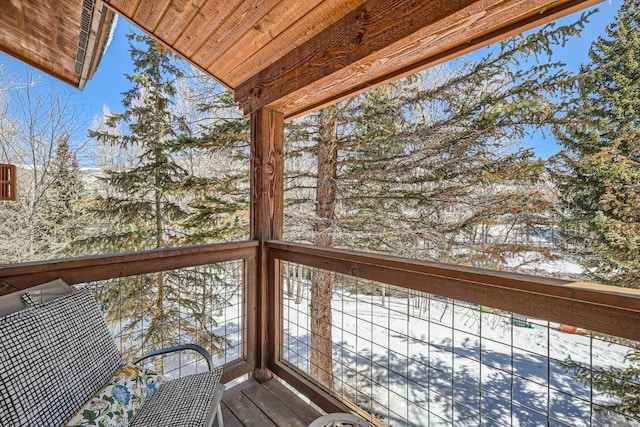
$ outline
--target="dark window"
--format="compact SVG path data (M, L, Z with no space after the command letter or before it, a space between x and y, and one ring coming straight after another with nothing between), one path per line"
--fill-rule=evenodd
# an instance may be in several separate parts
M0 200L16 200L16 174L16 166L7 164L0 164Z

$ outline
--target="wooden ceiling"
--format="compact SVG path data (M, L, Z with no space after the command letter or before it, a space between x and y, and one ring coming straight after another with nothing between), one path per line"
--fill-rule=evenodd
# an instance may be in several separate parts
M103 3L153 36L234 91L238 102L245 115L265 107L283 112L286 118L292 118L422 69L503 38L594 4L599 0L57 0L1 0L0 5L0 49L78 87L82 87L93 71L102 53L112 15L103 9ZM81 24L89 16L91 25L86 49L82 49ZM87 14L87 4L94 8Z
M283 112L288 119L303 114L500 39L594 4L600 0L232 0L104 0L114 10L160 40L176 52L213 76L220 82L235 91L237 101L246 115L264 106Z
M81 89L94 73L105 47L114 14L111 10L106 9L100 0L0 0L0 50L61 80Z

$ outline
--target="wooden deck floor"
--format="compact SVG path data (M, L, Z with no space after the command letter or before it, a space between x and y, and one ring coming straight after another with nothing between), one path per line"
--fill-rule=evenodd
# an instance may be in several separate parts
M254 426L267 427L271 426L294 427L305 427L322 414L302 400L277 380L272 379L263 384L259 384L256 380L250 379L224 392L222 403L223 416L225 427Z

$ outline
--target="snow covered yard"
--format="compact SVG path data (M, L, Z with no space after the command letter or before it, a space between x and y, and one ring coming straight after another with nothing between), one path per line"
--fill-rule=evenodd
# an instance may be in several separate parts
M640 425L638 420L626 420L616 415L596 411L598 405L612 403L607 397L576 381L560 363L568 358L595 367L624 367L628 347L592 335L561 332L558 324L535 319L514 319L511 314L462 302L442 299L424 294L410 294L391 286L385 290L394 296L368 295L357 289L342 289L337 285L333 295L333 365L336 392L393 426L417 425L506 426L579 426ZM305 372L310 372L309 282L304 281L302 300L284 296L284 359ZM361 290L372 288L369 281Z

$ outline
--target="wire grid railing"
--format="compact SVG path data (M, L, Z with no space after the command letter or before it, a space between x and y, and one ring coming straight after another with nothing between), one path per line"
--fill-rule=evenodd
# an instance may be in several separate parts
M370 415L370 420L394 426L460 425L471 426L569 426L640 425L640 420L627 418L613 411L601 411L602 406L616 402L591 386L576 380L565 364L568 358L590 368L625 368L630 365L625 358L634 344L571 327L459 301L332 272L332 350L333 394L343 401L357 406ZM311 288L314 276L324 271L286 262L284 270L282 359L308 375L312 372L311 323Z
M84 285L92 288L126 363L152 350L179 344L197 343L210 351L215 365L222 365L243 358L244 339L246 335L245 302L245 287L246 279L244 259L224 262L93 282ZM159 357L148 363L168 377L178 377L207 370L206 362L194 352L188 351Z

